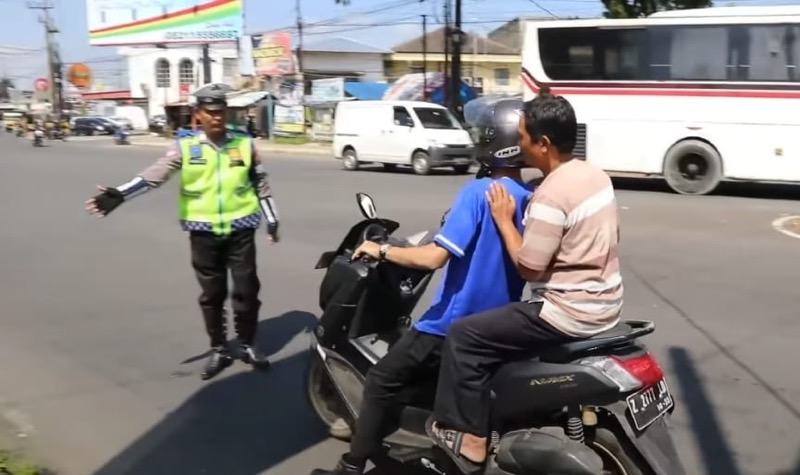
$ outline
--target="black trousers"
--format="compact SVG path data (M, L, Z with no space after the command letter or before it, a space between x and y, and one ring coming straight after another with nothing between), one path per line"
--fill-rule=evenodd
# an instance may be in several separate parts
M255 229L236 230L230 235L222 236L207 232L190 232L192 266L202 290L199 301L211 347L222 350L226 348L227 336L224 307L228 294L228 268L234 285L231 295L231 304L234 314L235 330L239 341L243 344L252 345L256 335L259 311L261 304L259 299L260 283L257 273L255 237Z
M447 428L484 437L488 436L490 414L488 382L498 366L505 362L535 354L536 348L542 345L574 340L539 318L542 303L516 302L505 306L463 318L453 323L449 328L442 354L441 370L439 376L434 413L435 420Z
M436 377L439 370L443 337L424 333L412 329L401 337L378 363L367 372L362 403L350 447L350 457L363 461L374 455L380 449L388 428L393 422L397 421L402 405L409 402L402 397L403 389L415 380L431 380Z

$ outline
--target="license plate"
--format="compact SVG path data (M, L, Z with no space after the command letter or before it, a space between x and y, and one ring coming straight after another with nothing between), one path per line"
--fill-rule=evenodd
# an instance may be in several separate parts
M656 384L627 397L626 401L628 406L631 417L636 428L641 431L659 419L675 405L667 386L666 381L663 379Z

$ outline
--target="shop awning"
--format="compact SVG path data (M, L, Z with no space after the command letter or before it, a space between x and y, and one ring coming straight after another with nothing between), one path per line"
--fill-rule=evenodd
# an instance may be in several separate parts
M373 82L344 82L344 90L347 95L359 100L380 100L385 92L389 87L389 85L385 83Z
M254 91L235 95L229 95L227 100L228 102L228 107L233 108L246 108L251 107L268 96L269 93L265 91Z

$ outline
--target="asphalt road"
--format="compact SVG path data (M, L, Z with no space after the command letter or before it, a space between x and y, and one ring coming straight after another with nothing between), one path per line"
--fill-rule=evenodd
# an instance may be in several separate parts
M312 268L321 252L331 248L359 215L353 194L359 190L374 195L380 215L398 219L407 234L435 226L457 188L467 178L443 174L427 177L378 171L342 172L334 160L296 156L270 157L269 168L282 217L284 242L271 247L264 238L259 257L263 285L262 344L275 363L268 374L253 373L240 364L206 384L197 376L207 344L196 302L198 289L190 268L187 239L175 222L176 183L129 203L104 221L88 217L82 207L97 183L116 184L127 180L160 152L156 148L112 146L110 140L64 143L34 149L30 143L4 134L0 138L0 410L7 423L40 456L67 475L259 475L302 475L315 466L330 466L346 447L326 437L305 404L302 389L309 330L314 325L320 272ZM622 254L626 292L625 317L655 320L659 329L647 340L666 369L679 405L673 422L681 454L690 475L795 475L800 473L800 387L795 346L800 340L800 313L796 289L800 241L774 231L770 222L783 215L800 215L800 192L780 186L727 187L725 195L688 198L667 193L657 182L618 180L622 219Z

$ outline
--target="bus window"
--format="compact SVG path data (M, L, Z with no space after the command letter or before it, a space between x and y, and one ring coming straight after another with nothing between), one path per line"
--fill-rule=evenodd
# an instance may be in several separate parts
M542 28L539 32L540 55L543 66L548 77L554 80L640 80L645 79L647 73L643 66L646 58L645 43L645 30L641 28L631 29L565 28Z

